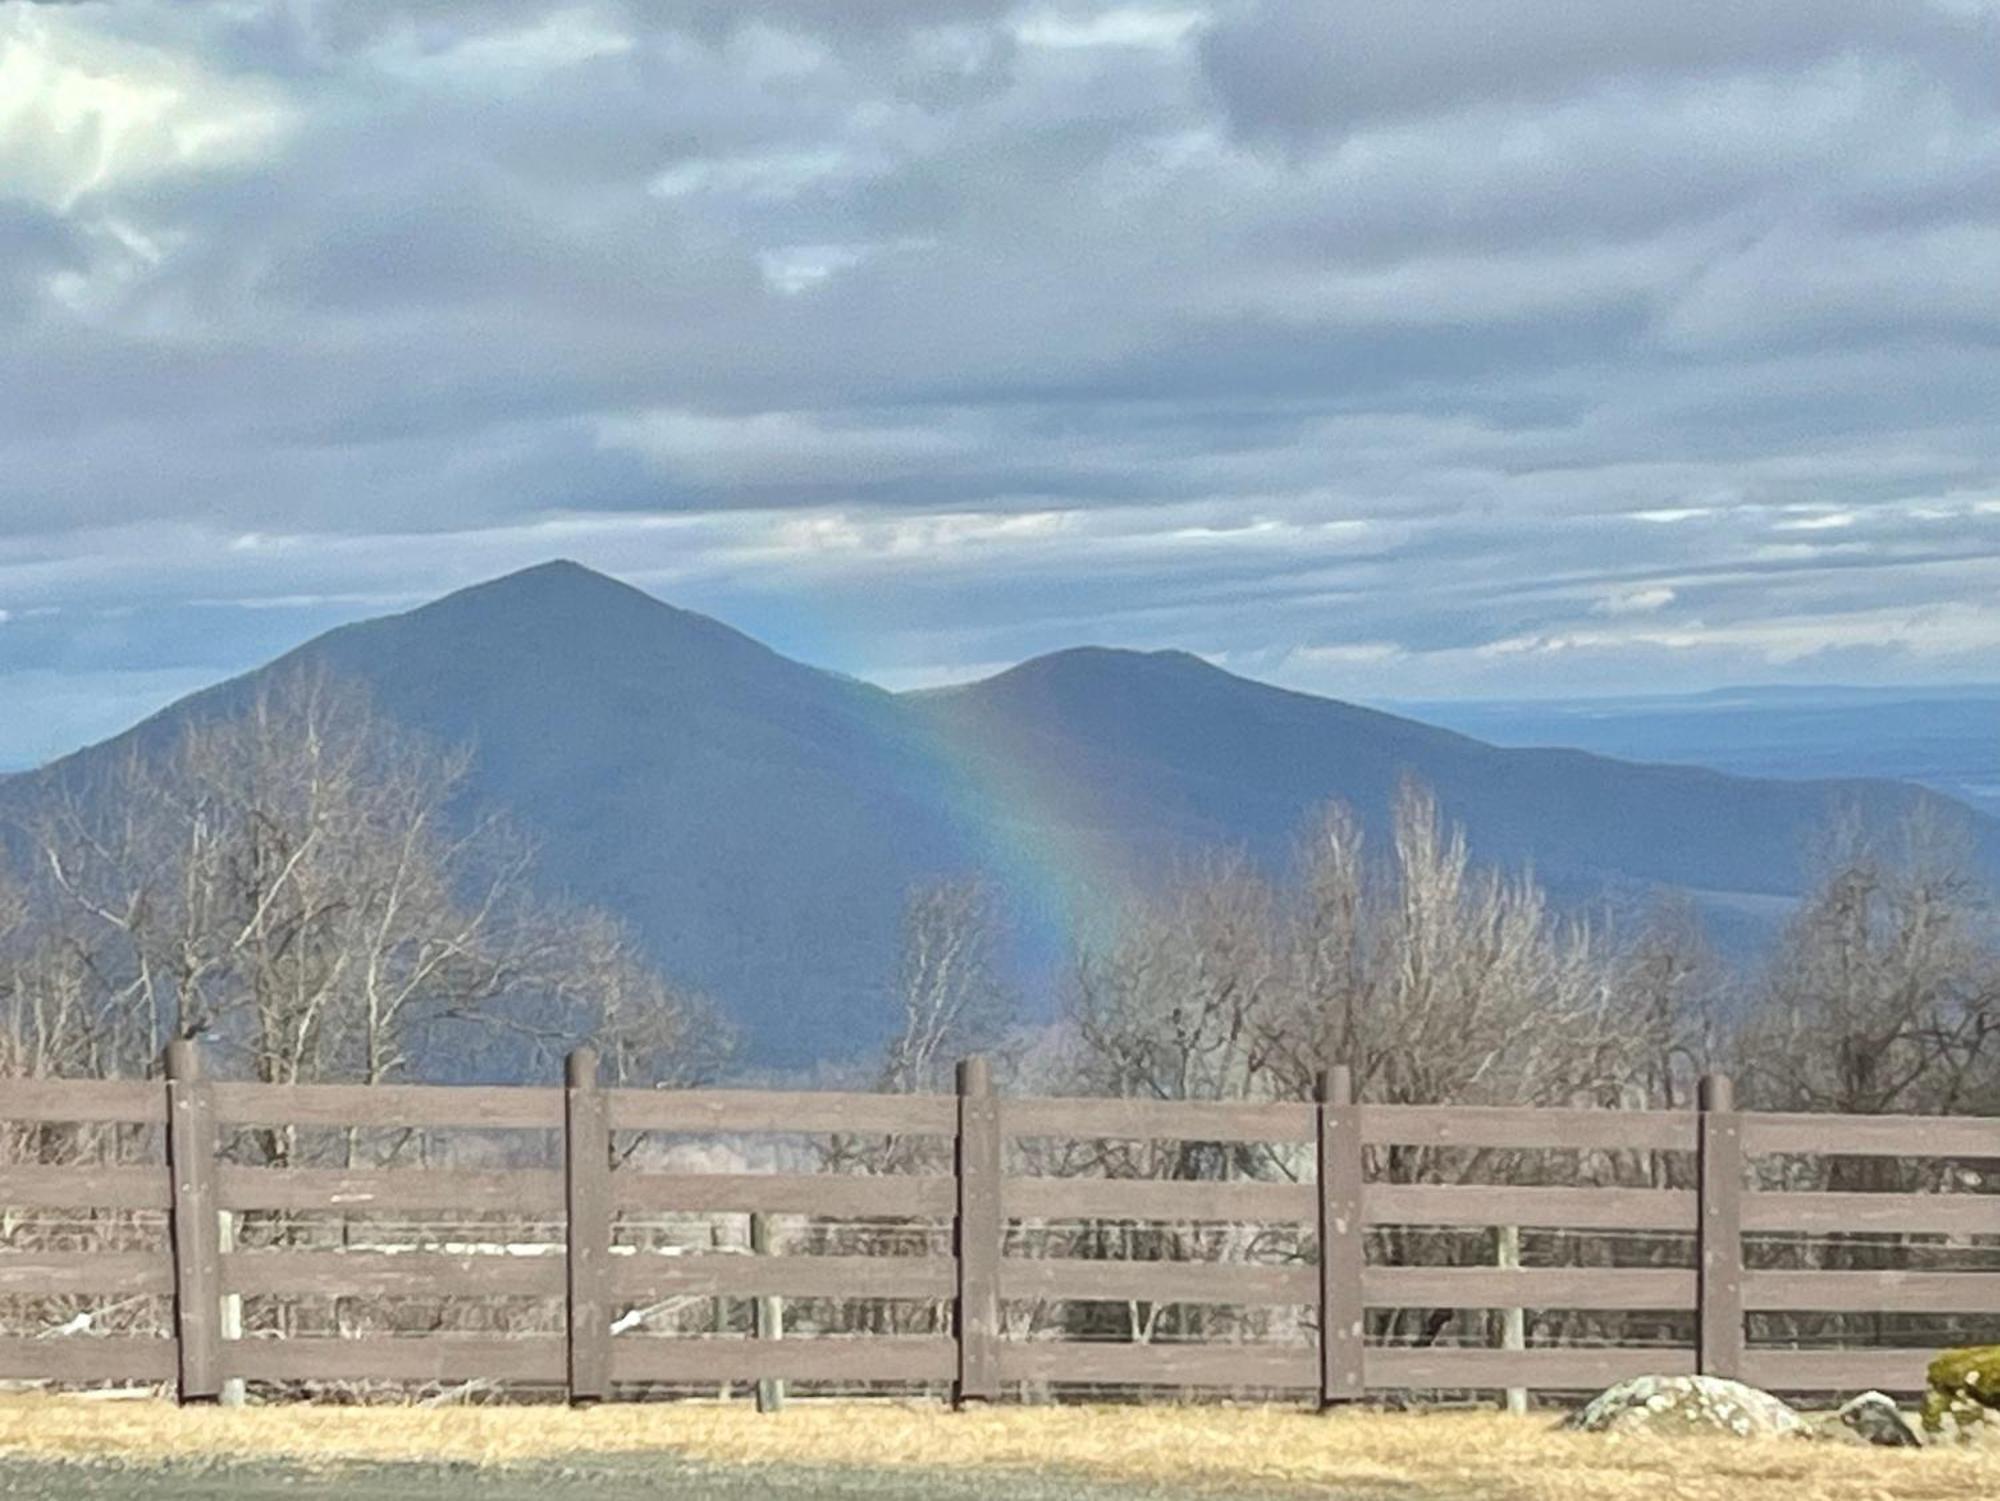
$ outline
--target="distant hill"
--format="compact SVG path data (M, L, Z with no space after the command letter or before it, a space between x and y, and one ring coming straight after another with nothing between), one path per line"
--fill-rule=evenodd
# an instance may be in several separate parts
M1505 745L1570 745L1612 756L1646 755L1649 759L1706 766L1746 776L1817 777L1891 777L1915 781L1991 815L2000 815L2000 684L1879 688L1755 686L1688 694L1534 701L1465 701L1407 706L1408 713Z
M1083 649L1042 657L975 685L901 696L784 658L738 632L573 564L554 563L471 588L410 612L333 630L259 672L312 662L366 683L384 711L443 740L475 746L477 799L507 809L540 844L545 882L625 916L671 973L714 994L744 1027L754 1062L802 1064L866 1047L885 1026L903 896L912 882L981 869L1012 897L1029 932L1029 955L1053 956L1080 920L1204 846L1225 842L1282 861L1310 809L1338 796L1378 829L1401 775L1425 780L1487 858L1528 863L1572 900L1670 885L1707 893L1718 907L1753 908L1796 894L1809 834L1844 802L1886 821L1924 794L1898 782L1766 782L1684 767L1634 764L1567 750L1503 749L1419 722L1243 680L1185 654ZM86 773L99 758L164 740L191 714L225 709L255 690L254 673L193 696L116 739L44 771L0 781L0 800L30 800L42 776ZM2000 851L2000 824L1967 812L1986 855Z

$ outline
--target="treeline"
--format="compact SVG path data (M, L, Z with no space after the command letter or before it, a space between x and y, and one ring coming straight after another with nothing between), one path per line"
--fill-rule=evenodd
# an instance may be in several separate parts
M1289 869L1274 873L1227 851L1198 860L1080 940L1055 1005L1024 1006L1006 980L1011 942L1000 900L978 881L943 881L911 892L884 1050L871 1082L888 1090L947 1088L950 1063L969 1050L1000 1050L1023 1085L1085 1093L1164 1098L1306 1099L1327 1061L1348 1063L1362 1098L1382 1102L1682 1106L1702 1070L1727 1069L1752 1107L1870 1113L2000 1109L2000 957L1990 901L1961 837L1932 806L1887 833L1847 822L1825 831L1812 888L1762 960L1730 966L1710 950L1692 906L1668 898L1635 924L1559 912L1529 873L1483 868L1428 793L1411 785L1379 840L1337 805L1311 819ZM0 832L0 1075L146 1076L170 1037L203 1036L226 1072L269 1082L551 1076L563 1050L593 1040L614 1083L693 1082L726 1068L731 1038L713 1007L661 975L615 918L538 891L531 847L502 816L465 805L471 750L442 748L387 721L354 686L299 672L79 780L44 780ZM1021 1017L1055 1010L1058 1025L1024 1030Z
M1957 833L1930 810L1887 832L1839 822L1812 854L1817 878L1769 953L1756 963L1728 965L1708 945L1691 904L1665 900L1630 929L1557 912L1529 875L1481 868L1423 788L1404 787L1379 848L1344 808L1328 808L1309 825L1290 871L1274 876L1241 857L1217 853L1163 885L1075 955L1057 1027L1013 1034L1007 1061L1016 1090L1165 1099L1307 1100L1329 1061L1348 1064L1361 1099L1377 1103L1689 1109L1704 1071L1729 1071L1746 1108L1866 1114L2000 1112L2000 955L1989 898ZM975 884L924 889L910 903L901 1029L878 1082L897 1089L949 1089L946 1061L971 1049L1008 1049L999 902ZM1691 1237L1667 1233L1384 1226L1370 1232L1373 1264L1689 1267ZM1369 1150L1368 1177L1377 1182L1693 1188L1691 1152L1522 1151L1402 1146ZM1309 1232L1297 1225L1089 1223L1018 1226L1017 1254L1126 1260L1295 1262L1316 1256ZM1311 1176L1309 1153L1267 1144L1110 1141L1043 1144L1025 1153L1019 1170L1065 1176L1286 1181ZM1297 1338L1301 1312L1139 1303L1012 1307L1010 1332L1128 1340ZM1988 1164L1804 1156L1755 1162L1760 1188L1989 1192ZM1979 1254L1938 1240L1859 1235L1753 1237L1753 1267L1952 1270ZM1935 1315L1757 1314L1752 1340L1788 1344L1947 1344L1991 1329L1941 1310ZM1522 1334L1531 1344L1689 1344L1691 1313L1536 1311ZM1367 1334L1380 1344L1499 1343L1503 1310L1374 1309ZM943 1170L909 1143L844 1144L845 1165L864 1170Z
M612 916L538 895L530 845L501 817L464 806L469 751L443 749L388 722L356 687L304 672L280 679L238 710L198 720L169 745L137 750L85 780L46 781L6 833L0 870L0 1076L147 1077L172 1037L202 1037L221 1072L269 1083L549 1076L566 1048L595 1040L616 1083L704 1079L727 1049L714 1009L663 980Z
M1888 831L1838 819L1809 852L1813 883L1766 953L1749 962L1726 963L1710 945L1691 901L1666 895L1634 922L1558 912L1530 874L1480 867L1427 790L1407 784L1378 847L1343 806L1325 808L1303 833L1292 868L1274 876L1243 856L1220 851L1194 863L1081 944L1063 982L1062 1020L1052 1033L1015 1034L1015 1066L1040 1088L1164 1099L1310 1099L1316 1073L1332 1060L1349 1065L1360 1097L1371 1102L1673 1108L1690 1105L1700 1073L1728 1070L1749 1108L1857 1113L1990 1113L2000 1110L2000 930L1963 834L1935 804ZM1001 902L975 882L914 892L907 919L902 1022L881 1078L887 1088L944 1087L941 1062L969 1048L999 1045L1011 1007L999 971L1005 922Z

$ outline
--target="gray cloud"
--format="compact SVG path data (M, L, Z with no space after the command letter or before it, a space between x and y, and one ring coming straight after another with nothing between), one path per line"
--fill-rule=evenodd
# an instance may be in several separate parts
M584 557L842 668L925 682L1082 638L1189 647L1326 692L1502 693L1778 677L1981 675L2000 636L1990 351L2000 310L2000 12L1969 0L1567 5L1545 0L1429 5L1182 3L643 4L595 0L148 0L36 8L0 0L0 437L0 681L28 699L100 680L107 717L181 677L240 666L316 628L559 552Z

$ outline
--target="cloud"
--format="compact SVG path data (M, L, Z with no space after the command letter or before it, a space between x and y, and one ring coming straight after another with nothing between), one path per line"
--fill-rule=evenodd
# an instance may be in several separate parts
M1664 584L1631 588L1615 591L1600 598L1593 607L1595 613L1614 616L1655 613L1673 603L1679 596L1675 589Z
M1989 675L1982 601L2000 586L2000 451L1990 392L2000 249L2000 21L1990 6L1879 0L1287 5L1238 0L895 0L841 7L795 0L161 0L55 7L0 4L0 586L0 673L198 672L243 666L323 626L557 553L576 555L846 669L923 683L1082 639L1185 648L1324 691L1413 695L1797 676Z
M1688 0L1666 7L1639 0L1602 0L1585 7L1559 0L1455 0L1450 6L1247 5L1203 39L1206 69L1236 124L1249 132L1305 142L1369 121L1547 102L1609 92L1626 83L1721 78L1772 71L1803 72L1858 56L1929 66L1951 81L1972 84L2000 50L1990 13L1916 0L1763 0L1750 6L1727 0Z
M158 178L243 162L269 153L286 125L287 111L275 92L248 82L222 78L193 58L120 42L96 33L85 23L53 8L13 5L0 8L0 194L66 213L87 195L119 192Z

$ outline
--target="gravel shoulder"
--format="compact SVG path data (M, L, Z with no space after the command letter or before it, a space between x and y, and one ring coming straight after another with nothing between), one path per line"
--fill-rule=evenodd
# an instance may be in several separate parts
M667 1456L623 1456L598 1463L492 1469L468 1465L354 1465L302 1467L270 1462L145 1465L0 1459L0 1498L33 1498L37 1501L305 1501L584 1501L891 1501L1216 1501L1215 1488L1196 1490L1093 1481L1063 1471L1033 1474L1010 1470L964 1473L913 1470L709 1465ZM1300 1492L1232 1492L1239 1501L1289 1501ZM1357 1494L1351 1501L1377 1501Z

